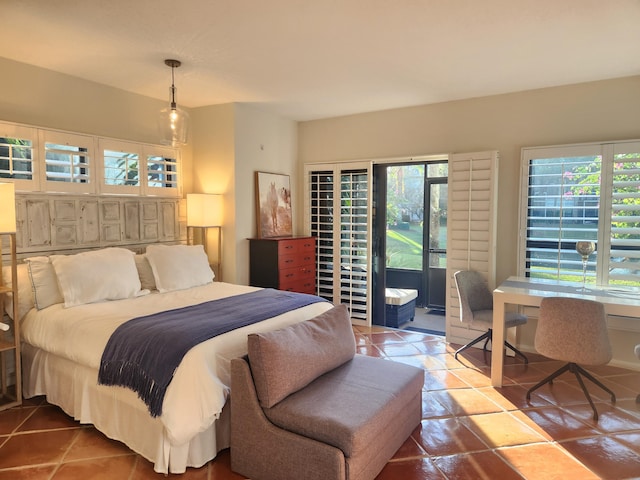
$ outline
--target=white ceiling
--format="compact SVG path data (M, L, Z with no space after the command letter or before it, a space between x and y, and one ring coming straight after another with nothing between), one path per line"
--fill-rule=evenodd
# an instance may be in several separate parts
M0 0L3 27L0 31L0 56L167 101L172 74L163 59L176 58L184 63L176 72L177 104L192 107L242 101L298 121L518 91L640 74L640 0L67 0Z

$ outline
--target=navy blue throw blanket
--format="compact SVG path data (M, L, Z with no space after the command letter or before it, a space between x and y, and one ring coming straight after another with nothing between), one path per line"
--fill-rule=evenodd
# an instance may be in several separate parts
M310 304L326 300L316 296L270 289L257 291L131 319L118 327L111 336L103 353L98 378L98 384L123 386L134 390L147 405L153 417L161 415L164 396L175 371L185 354L194 346L216 336Z

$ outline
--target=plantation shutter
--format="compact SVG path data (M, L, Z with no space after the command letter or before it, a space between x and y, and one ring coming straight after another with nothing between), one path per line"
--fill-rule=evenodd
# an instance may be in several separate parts
M621 141L615 142L526 148L522 150L522 183L520 217L519 273L532 278L552 278L571 281L582 281L583 265L580 257L576 252L576 241L596 241L596 252L588 257L586 265L586 282L623 289L640 285L640 141Z
M144 155L146 159L146 182L143 182L143 189L146 193L146 195L181 196L179 180L179 171L178 150L166 147L144 146Z
M43 180L44 190L52 192L83 193L96 193L95 176L95 156L94 137L46 130L40 130L40 143L44 149L44 161Z
M605 196L611 201L610 213L610 223L608 227L609 254L607 263L602 262L603 267L606 265L602 276L605 284L637 285L640 278L640 142L631 142L625 143L621 142L613 145L613 159L610 178L611 194Z
M39 187L37 153L38 136L36 129L29 127L0 122L0 181L14 183L16 190L24 190L37 191Z
M334 303L347 305L354 323L371 325L369 304L370 292L370 246L369 242L370 222L370 173L368 164L349 164L310 165L305 167L306 185L307 190L305 210L307 233L317 238L317 275L316 282L318 295Z
M490 288L495 288L495 258L497 218L497 205L498 151L450 155L449 160L448 215L446 305L446 337L448 342L465 344L477 337L480 332L470 329L460 321L460 305L453 275L458 270L475 270L480 272L487 278Z

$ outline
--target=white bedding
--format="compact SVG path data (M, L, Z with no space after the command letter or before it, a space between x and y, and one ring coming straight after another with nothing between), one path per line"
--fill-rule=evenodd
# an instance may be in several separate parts
M24 342L38 349L88 368L97 375L102 353L111 333L122 323L132 318L157 312L257 290L257 288L215 282L210 284L185 290L151 294L136 298L84 305L68 308L58 304L39 311L33 308L22 321L22 337ZM163 413L159 418L169 442L173 445L183 445L209 428L220 415L229 393L230 377L230 359L247 353L247 333L276 329L314 317L332 307L329 302L319 302L225 334L207 341L193 348L183 359L166 393L163 405ZM138 399L140 404L138 410L151 418L144 403ZM183 465L169 469L173 472L184 471ZM166 471L167 467L163 465L156 465L156 471ZM121 389L124 387L100 387L112 389ZM218 452L211 452L210 459ZM118 438L126 443L127 438Z

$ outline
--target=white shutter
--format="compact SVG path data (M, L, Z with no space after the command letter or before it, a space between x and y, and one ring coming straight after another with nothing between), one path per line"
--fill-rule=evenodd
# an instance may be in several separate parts
M370 171L369 164L341 164L309 165L305 166L306 185L307 192L305 210L307 233L317 238L317 294L336 304L345 304L349 309L352 320L359 324L370 325L370 252L369 235L371 223L370 204Z
M143 158L143 146L139 144L108 139L99 139L99 150L102 160L101 193L121 194L142 195L141 181Z
M367 169L340 170L340 194L339 248L340 274L340 303L348 305L352 318L367 321L369 314L368 304L369 292L369 228L369 177Z
M96 168L95 153L95 137L48 130L39 130L41 148L44 153L44 169L42 169L42 180L43 190L51 192L80 193L96 193L95 172Z
M35 128L0 122L0 181L14 183L16 190L33 191L39 190L38 164L37 160L38 152L38 134Z
M607 276L604 283L622 285L637 285L640 280L640 142L613 144L613 159L610 178L611 192L607 197L611 199L609 234L610 248L607 266L604 272Z
M144 150L144 156L146 160L146 164L141 165L144 173L143 190L144 194L150 196L168 196L177 197L181 196L180 187L180 174L179 170L180 164L178 160L178 150L174 148L145 145Z
M334 301L334 285L333 270L335 245L334 240L334 173L332 168L331 170L315 170L307 173L309 193L307 197L310 203L305 210L309 215L309 219L306 223L309 227L309 235L316 237L316 283L317 295L329 300Z
M480 272L487 278L490 288L495 288L495 254L497 219L497 205L498 151L485 152L453 155L449 156L447 261L446 336L448 342L464 344L478 336L480 332L470 329L460 321L459 301L453 276L456 271L472 269Z

